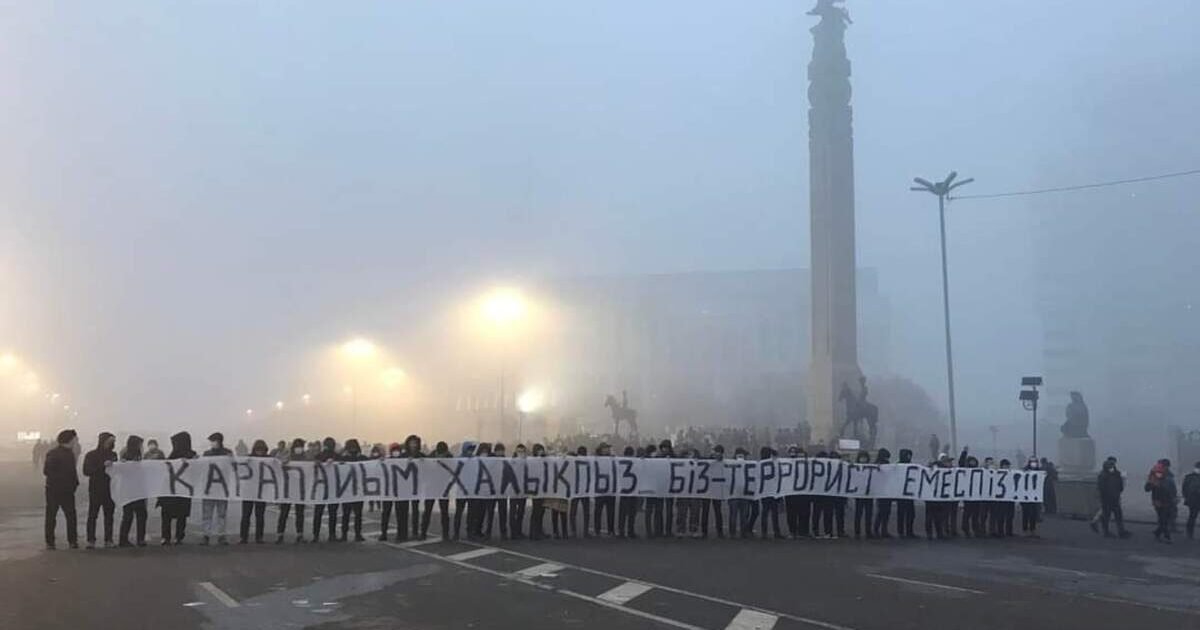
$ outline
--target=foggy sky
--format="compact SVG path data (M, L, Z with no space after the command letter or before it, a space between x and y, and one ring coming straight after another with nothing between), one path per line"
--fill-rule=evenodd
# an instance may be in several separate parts
M811 1L531 2L238 3L8 2L0 4L0 345L38 363L44 381L79 403L82 426L214 426L245 408L300 393L294 363L315 346L362 333L402 348L428 307L490 283L542 276L808 266L807 79ZM941 401L945 400L935 199L907 192L911 176L940 177L952 169L979 180L963 193L995 192L1195 168L1200 162L1195 2L969 2L894 0L850 3L849 53L853 64L859 265L879 268L880 289L893 304L892 363ZM1014 399L1018 376L1041 369L1041 327L1034 308L1036 215L1085 197L952 203L949 233L960 422L974 428L1024 417ZM1176 184L1162 204L1195 208L1195 188Z

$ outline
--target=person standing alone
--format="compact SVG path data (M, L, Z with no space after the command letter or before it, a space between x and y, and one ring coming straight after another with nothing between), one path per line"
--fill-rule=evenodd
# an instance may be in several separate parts
M45 488L46 507L45 514L45 539L47 550L56 549L55 536L58 510L62 510L66 522L67 538L70 548L77 549L77 517L74 500L74 494L79 482L76 467L74 449L78 441L75 430L67 429L60 432L57 437L57 445L46 453L43 465L43 473L46 479Z

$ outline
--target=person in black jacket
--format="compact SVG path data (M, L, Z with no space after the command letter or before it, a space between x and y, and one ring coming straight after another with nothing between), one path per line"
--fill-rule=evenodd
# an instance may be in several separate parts
M522 497L509 499L509 528L512 539L517 540L525 538L524 528L527 500L523 495ZM514 448L512 458L518 462L514 462L514 468L520 469L524 466L527 455L527 447L522 443L518 443Z
M592 507L592 502L590 498L584 497L577 497L569 499L569 514L570 534L579 538L579 529L577 526L577 514L582 506L583 519L582 534L584 538L591 538L590 526ZM575 456L580 457L588 457L588 450L586 446L580 446L576 449Z
M354 518L355 542L366 542L362 534L362 514L364 505L362 501L345 503L342 509L341 532L340 540L344 542L348 540L350 519ZM338 462L355 462L366 461L367 457L362 452L359 443L356 439L348 439L345 443L344 451Z
M293 509L295 510L294 525L296 536L295 543L305 543L304 532L305 504L301 503L294 504L282 503L279 508L276 530L277 535L275 543L280 545L284 540L284 536L289 515ZM282 457L287 463L308 461L306 452L306 441L302 438L294 438L291 444L290 451L286 451Z
M396 528L397 532L395 540L399 542L404 542L408 540L408 521L407 517L409 502L405 501L382 501L381 521L380 519L381 532L378 538L379 542L387 542L393 511L396 516ZM404 447L399 443L394 442L389 445L387 459L398 459L404 457Z
M413 538L419 536L421 520L421 502L417 500L403 502L408 504L409 519L408 523L405 527L405 534L407 537L407 530L410 526ZM413 433L405 438L403 449L404 453L404 457L411 459L420 459L425 457L422 447L422 439Z
M46 548L52 550L56 548L55 538L58 510L62 510L66 522L67 538L70 548L74 549L78 548L77 533L77 516L74 501L75 491L79 483L76 469L74 449L78 441L75 430L67 429L60 432L56 439L57 445L46 453L43 465L43 473L45 477L45 495L46 503L44 528Z
M113 543L113 523L115 506L111 496L110 479L106 469L107 464L117 460L115 449L115 436L107 432L101 432L98 437L97 447L85 455L82 468L84 475L88 477L89 503L86 525L87 549L95 549L96 537L96 523L99 513L103 509L104 541L105 547L111 547Z
M320 543L320 535L323 516L327 509L329 514L328 524L329 530L329 541L334 543L337 539L336 531L339 504L335 503L319 503L314 506L313 533L312 543ZM337 461L338 455L336 451L337 443L332 437L327 437L322 440L321 449L312 460L320 464Z
M1181 491L1184 503L1189 509L1189 514L1186 523L1186 534L1188 539L1194 539L1195 529L1197 520L1200 515L1200 460L1195 465L1193 471L1186 474L1182 482Z
M263 535L266 501L242 501L242 513L240 521L240 537L239 544L248 544L251 517L253 514L255 529L254 542L260 545L263 541ZM268 445L264 440L259 439L254 441L249 453L249 457L262 458L271 457Z
M160 497L155 504L161 509L162 534L162 545L167 546L173 543L177 545L183 544L187 521L191 508L191 499L179 497ZM196 457L196 453L192 450L190 434L186 431L177 433L171 436L172 449L167 459L191 459ZM171 530L174 524L174 532Z
M779 525L779 506L781 499L774 497L763 497L758 502L761 508L761 538L766 540L771 529L775 538L779 539L783 538ZM777 457L777 452L769 446L762 446L760 450L760 461L773 460Z
M615 516L617 500L615 494L598 496L594 500L594 531L597 536L601 535L602 525L606 527L608 537L615 536ZM597 457L612 458L611 446L605 442L601 442L596 448L595 453ZM615 483L617 479L613 479L609 483Z
M889 530L889 525L892 508L893 499L877 499L875 506L875 519L873 527L873 533L875 537L884 539L891 538ZM885 448L880 448L876 455L875 464L882 466L890 464L891 452Z
M1101 506L1101 523L1105 537L1112 537L1109 526L1110 518L1115 518L1118 535L1124 538L1129 535L1124 526L1121 502L1121 496L1124 490L1124 479L1122 474L1116 467L1117 461L1115 457L1108 457L1103 463L1101 472L1097 475L1097 485Z
M636 515L638 511L638 497L630 495L623 495L618 500L618 537L623 538L636 539ZM630 458L636 456L636 449L632 446L626 446L623 452L623 457ZM703 523L707 524L707 519L704 519Z
M861 538L864 534L864 520L865 522L865 534L867 538L874 538L873 524L874 520L874 500L867 498L856 498L854 504L854 536L856 539ZM856 457L855 463L859 465L865 465L870 463L871 459L869 452L865 451L860 451Z
M450 537L450 522L449 499L443 498L437 500L442 536L444 540ZM434 503L434 499L425 499L419 536L418 540L425 540L428 534ZM438 441L429 457L450 458L452 455L446 442Z
M131 547L129 536L131 528L136 520L136 536L137 546L144 548L147 518L147 499L142 499L125 504L122 508L122 516L119 529L119 547ZM120 455L121 461L141 461L143 457L142 449L143 439L136 435L130 435L125 446Z
M916 513L915 510L915 501L911 499L902 499L896 501L897 507L897 535L902 538L917 538L914 530ZM912 463L912 459L913 453L911 449L901 449L899 452L899 464L906 464Z

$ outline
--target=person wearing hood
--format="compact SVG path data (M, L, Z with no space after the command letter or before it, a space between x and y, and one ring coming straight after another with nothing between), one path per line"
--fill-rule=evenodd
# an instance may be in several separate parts
M228 501L221 499L203 499L201 504L202 512L202 524L203 536L201 544L207 546L215 535L219 544L224 545L228 544L226 537L226 521ZM224 435L218 431L207 436L211 447L202 453L204 457L219 457L234 455L231 451L224 446Z
M282 503L279 507L279 513L276 526L276 544L283 544L288 518L293 509L295 510L294 525L296 537L295 544L304 543L305 504L301 503L294 504ZM306 451L306 441L302 438L294 438L291 443L290 452L285 450L285 461L289 463L309 461Z
M524 531L524 525L527 503L527 499L523 497L508 499L509 523L509 528L512 539L517 540L525 538ZM514 462L514 468L520 469L524 465L527 454L527 447L522 443L518 443L514 448L512 458L519 461Z
M164 460L167 456L159 447L158 441L154 439L150 439L145 442L146 449L142 456L143 460Z
M56 446L47 452L43 461L43 474L45 478L45 514L44 529L46 548L51 551L56 548L55 538L58 512L62 510L66 523L67 540L71 549L78 549L77 532L77 517L75 505L75 492L79 484L74 449L78 441L76 432L70 428L59 432L56 438Z
M1186 535L1189 540L1193 540L1197 519L1200 514L1200 460L1194 464L1194 469L1185 476L1182 485L1182 495L1184 503L1188 508L1189 512L1186 524Z
M387 542L393 511L396 515L396 527L397 531L396 540L400 542L408 541L408 521L409 501L396 500L394 501L384 501L382 506L381 523L381 533L377 539L381 542ZM398 459L404 457L404 448L400 443L394 442L388 446L388 459Z
M1110 519L1115 518L1119 537L1124 538L1129 536L1124 526L1121 502L1121 496L1124 490L1124 478L1122 474L1117 468L1117 458L1109 456L1102 465L1102 469L1097 477L1097 487L1101 505L1100 521L1105 537L1111 537L1109 525Z
M456 495L454 506L453 526L452 539L459 540L461 532L461 528L464 516L466 516L470 504L468 499ZM460 458L473 458L476 452L477 443L473 441L464 441L460 447ZM472 530L470 521L468 521L468 536L470 538Z
M916 538L915 530L915 519L916 515L915 506L915 501L911 499L901 499L896 501L896 508L897 514L896 518L897 536L903 538ZM900 449L898 464L912 464L913 453L911 449Z
M287 442L284 440L279 440L274 448L270 451L269 456L282 462L288 460L289 456L289 451Z
M450 529L449 499L436 499L438 506L442 538L448 537ZM434 499L425 499L424 506L418 540L426 540L429 530L434 503ZM439 458L450 458L452 455L446 442L438 441L430 457Z
M113 543L113 525L115 505L111 496L110 479L107 468L110 463L117 460L115 449L115 436L108 432L100 432L97 447L85 455L82 468L83 474L89 478L88 488L89 502L86 525L87 549L94 549L96 542L96 523L98 514L103 510L104 540L105 547L111 547Z
M251 516L254 518L255 532L254 540L256 544L262 544L265 517L266 501L242 501L242 512L240 522L240 533L239 544L248 544ZM271 458L270 452L266 440L259 439L254 441L248 456L252 458Z
M328 511L329 542L337 541L337 527L339 503L319 503L314 506L314 516L312 530L313 534L312 543L319 543L323 516ZM333 437L327 437L322 440L320 449L313 457L313 461L319 464L326 464L338 461L337 444ZM333 479L331 471L328 475Z
M1170 461L1166 459L1160 459L1151 470L1143 489L1150 494L1152 504L1155 510L1157 518L1157 524L1154 534L1156 542L1171 543L1171 531L1170 524L1171 512L1177 501L1177 492L1173 476L1170 471Z
M893 499L877 499L875 506L875 519L872 531L875 537L884 539L891 538L890 530L890 524ZM881 466L890 464L891 452L885 448L880 448L876 455L875 464Z
M158 498L156 504L161 509L162 537L162 546L183 544L186 529L187 519L190 513L192 503L190 498L167 496ZM192 450L190 434L186 431L177 433L171 436L172 450L167 458L172 460L196 458L196 453Z
M122 516L119 529L119 546L127 548L134 546L130 543L129 536L131 528L136 520L136 543L140 548L145 546L145 540L147 517L147 499L141 499L125 504L122 508ZM143 439L136 435L129 435L126 445L120 454L120 460L124 462L134 462L143 460Z
M235 446L234 453L239 457L245 457L249 454L249 450L244 440L243 439L239 439Z
M854 537L858 539L863 537L865 520L865 534L868 539L874 538L873 526L874 516L874 500L867 498L856 498L854 502ZM861 451L856 455L855 464L860 465L870 465L871 459L869 452Z
M348 540L350 519L353 515L354 521L354 541L359 542L366 542L362 534L362 517L364 505L362 501L345 503L342 509L341 532L340 540L344 542ZM345 443L345 448L338 461L350 463L358 462L367 460L366 456L362 453L361 448L357 439L348 439Z
M1037 526L1041 516L1040 512L1042 505L1038 502L1021 502L1022 525L1022 529L1025 536L1038 539ZM1040 470L1040 461L1035 457L1030 457L1024 469L1026 471L1036 471Z

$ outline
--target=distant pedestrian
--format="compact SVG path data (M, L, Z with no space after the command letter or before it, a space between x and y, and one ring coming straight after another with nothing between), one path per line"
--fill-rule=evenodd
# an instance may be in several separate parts
M1184 478L1182 485L1182 492L1184 503L1189 509L1189 513L1186 525L1186 532L1189 540L1194 539L1195 529L1198 515L1200 515L1200 461L1195 463L1193 471L1187 474Z
M101 432L98 437L97 447L85 455L82 468L83 474L88 477L89 503L86 525L87 549L94 549L96 542L96 523L98 515L103 511L103 530L105 547L113 546L113 525L115 506L111 495L110 480L107 469L108 464L118 459L115 450L115 436L107 432Z
M124 504L122 508L122 515L119 530L119 547L133 547L129 539L130 530L136 522L136 545L142 547L146 545L145 541L147 517L147 499L141 499ZM139 435L129 435L126 445L119 455L122 462L134 462L143 460L142 450L143 440Z
M1123 538L1130 536L1124 526L1121 498L1125 485L1123 474L1116 468L1117 461L1115 457L1108 457L1103 463L1101 472L1097 475L1097 486L1101 505L1099 520L1106 538L1112 536L1109 526L1110 519L1115 518L1118 535ZM1091 526L1096 529L1095 522Z
M70 548L77 549L77 518L74 500L75 492L79 482L76 470L76 459L74 452L78 442L76 431L67 428L57 435L57 445L46 453L43 465L43 473L45 477L45 494L46 504L44 529L46 546L48 550L56 549L55 536L57 521L57 513L61 510L66 521L67 538Z
M1151 470L1144 486L1145 491L1151 494L1151 501L1157 515L1157 524L1154 534L1156 541L1171 543L1170 518L1171 512L1177 502L1177 492L1173 476L1170 471L1170 462L1166 459L1160 459Z
M203 532L202 545L208 545L212 537L216 536L218 544L223 545L228 544L226 537L226 520L228 501L219 499L202 499L202 524ZM234 454L224 446L224 435L219 432L213 432L208 438L210 442L210 448L203 453L204 457L230 456Z

